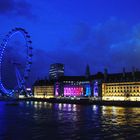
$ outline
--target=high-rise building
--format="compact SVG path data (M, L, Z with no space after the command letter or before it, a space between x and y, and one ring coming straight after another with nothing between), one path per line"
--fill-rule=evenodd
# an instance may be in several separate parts
M54 63L56 64L52 64L50 65L49 76L50 80L57 80L59 77L64 76L64 65L60 63Z

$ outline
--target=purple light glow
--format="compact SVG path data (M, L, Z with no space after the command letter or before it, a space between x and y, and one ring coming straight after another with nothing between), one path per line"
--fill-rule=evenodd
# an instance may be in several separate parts
M64 88L64 96L82 96L83 92L83 87L79 86L67 86L65 87Z
M94 84L94 90L93 88L94 92L94 96L97 97L98 95L99 90L98 92L99 89L98 88L98 84L97 80Z
M55 92L55 96L59 96L58 89L59 89L57 83L56 85Z

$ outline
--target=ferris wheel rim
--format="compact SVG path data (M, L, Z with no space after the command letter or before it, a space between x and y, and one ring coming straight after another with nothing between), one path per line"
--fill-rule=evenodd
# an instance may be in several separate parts
M22 83L21 81L22 86L24 86L27 79L29 75L30 69L31 71L32 58L33 54L32 53L32 43L31 38L28 32L23 28L16 28L18 27L15 28L8 32L8 33L3 40L0 46L0 89L3 93L7 94L10 93L9 89L7 89L4 85L2 81L2 67L3 55L6 47L10 39L17 33L21 33L23 36L26 43L27 50L26 57L26 62L24 70L24 73L22 79Z

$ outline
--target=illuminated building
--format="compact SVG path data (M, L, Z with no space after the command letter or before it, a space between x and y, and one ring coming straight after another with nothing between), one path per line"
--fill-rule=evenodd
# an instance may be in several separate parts
M134 70L131 72L126 73L124 69L123 72L124 73L113 74L109 74L107 80L102 83L102 100L119 101L140 101L140 72Z
M90 75L89 66L86 67L86 72L85 76L61 76L57 78L59 79L47 81L45 84L45 80L41 80L43 84L35 84L34 89L34 96L43 98L52 97L91 97L91 99L96 100L100 100L119 101L123 101L127 100L132 101L140 101L140 71L137 71L133 68L132 72L125 72L125 69L123 69L123 73L108 74L107 69L104 70L104 73L98 72L98 73L94 75ZM53 81L51 85L50 82Z
M115 100L113 101L117 100L115 101L119 100L122 101L126 100L133 101L140 101L140 82L121 82L117 83L103 83L102 86L102 100L113 100L111 101Z
M99 72L96 74L91 76L92 81L93 85L92 86L93 90L93 94L92 97L97 98L95 99L101 100L102 94L102 82L104 81L104 77L105 77L103 73Z
M100 94L99 93L98 81L95 81L94 84L94 88L93 92L95 97L96 97Z
M85 85L85 96L91 96L91 89L90 84L86 84L88 85Z
M74 86L64 86L64 96L76 96L76 97L84 95L83 94L83 87L82 86L78 86L72 85Z
M54 87L53 83L51 83L45 80L38 80L40 81L36 81L34 85L34 97L37 98L53 98L54 96Z
M57 80L59 77L64 76L64 65L60 63L54 63L56 64L52 64L50 65L49 76L50 80Z
M54 94L57 98L57 96L66 97L89 97L94 96L98 98L100 96L101 98L101 86L100 82L103 75L101 74L100 73L95 76L91 76L90 74L90 70L88 64L86 67L86 71L85 76L55 76L57 77L56 80L53 76L53 78L49 78L51 79L49 80L54 82ZM38 89L39 91L34 94L38 93L38 97L40 93L42 94L41 97L45 97L43 93L46 93L45 89L46 85L46 84L43 83L41 88L40 85L41 84L36 84L36 86L34 86L34 92ZM57 67L56 64L55 64L51 65L52 70L54 67L54 65ZM96 83L93 82L95 82L94 78L97 78ZM46 81L44 80L41 81L44 82ZM49 71L52 72L53 70Z
M55 84L55 96L59 96L59 83L57 81Z
M56 84L55 89L55 95L58 96L91 96L92 94L91 83L90 79L86 78L88 77L82 76L62 76L62 78L61 76Z

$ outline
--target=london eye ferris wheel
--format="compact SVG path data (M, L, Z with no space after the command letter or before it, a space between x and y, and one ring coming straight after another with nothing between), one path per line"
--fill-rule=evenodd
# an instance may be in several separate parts
M26 83L28 79L30 71L31 71L32 59L32 43L31 38L27 31L25 29L21 28L14 28L8 33L2 41L1 45L0 46L0 93L4 94L5 95L12 96L15 92L19 92L17 93L21 94L26 91ZM7 56L9 57L5 57L6 53L10 52L11 50L10 48L9 51L6 51L9 43L16 34L19 34L23 36L24 44L22 47L25 51L24 58L22 58L22 60L24 59L24 65L22 64L23 62L19 57L23 56L23 52L22 54L21 50L15 49L13 49L16 57L16 59L8 56L9 55L7 53ZM7 70L8 68L9 73L6 72L8 71L4 69L5 66ZM20 53L21 52L19 56L18 58L18 55L19 51ZM10 81L11 84L6 84ZM9 58L8 61L5 61L8 59L6 58ZM14 69L12 70L10 72L10 69ZM8 62L11 62L9 63L5 63ZM18 52L16 52L17 50ZM10 76L7 76L8 75ZM11 77L13 78L10 78Z

